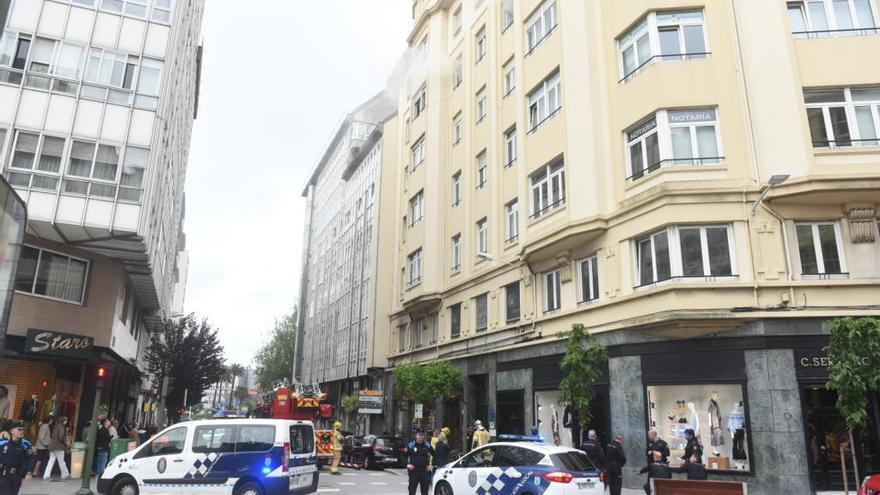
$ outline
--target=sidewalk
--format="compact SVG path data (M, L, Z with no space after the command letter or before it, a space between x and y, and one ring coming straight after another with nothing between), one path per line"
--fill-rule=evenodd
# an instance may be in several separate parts
M29 481L25 481L22 485L20 495L74 495L81 487L82 479L71 479L63 481L45 481L36 478ZM96 481L93 477L91 484L92 491L97 495L96 485Z

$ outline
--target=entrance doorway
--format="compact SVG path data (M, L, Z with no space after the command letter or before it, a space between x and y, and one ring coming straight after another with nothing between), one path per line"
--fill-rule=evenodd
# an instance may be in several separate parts
M845 421L836 408L837 394L821 385L805 385L802 389L807 447L812 479L816 490L843 490L843 479L847 477L850 488L857 486L860 480L856 480L852 453L854 447L859 465L859 472L862 476L876 468L878 455L876 441L872 432L876 426L872 420L868 428L856 430L854 434L855 446L851 445L849 434Z
M501 391L497 392L496 400L497 408L497 432L500 434L510 434L521 435L525 434L524 421L525 410L524 403L525 390L515 390L511 391Z

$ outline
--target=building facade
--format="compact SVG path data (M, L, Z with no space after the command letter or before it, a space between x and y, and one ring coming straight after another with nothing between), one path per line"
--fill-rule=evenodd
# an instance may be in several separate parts
M340 412L339 403L341 396L362 390L382 390L388 345L387 316L390 305L390 295L377 290L377 284L392 264L390 239L381 235L393 229L379 212L393 210L395 147L385 148L384 133L396 131L396 99L385 91L366 102L343 119L314 170L303 192L307 201L298 333L294 377L305 384L320 383ZM383 419L379 418L372 421L374 428Z
M197 108L202 1L146 0L12 0L0 46L0 165L3 175L28 205L28 229L17 274L5 352L0 363L1 380L16 389L13 415L20 417L32 398L38 402L35 414L23 413L35 421L48 414L68 416L79 431L91 410L94 393L93 369L100 364L110 370L101 411L121 419L144 419L154 401L151 377L141 375L138 364L153 328L170 313L178 279L178 254L183 248L184 181L192 127Z
M389 365L447 359L465 372L462 396L439 405L436 420L462 431L477 418L499 433L524 433L534 426L558 443L578 445L581 432L571 426L571 409L559 403L561 332L582 322L609 348L608 370L597 388L594 426L606 440L620 432L633 465L643 462L646 430L654 426L680 456L685 428L695 429L702 437L713 479L745 480L756 494L801 494L842 485L839 448L844 429L827 389L826 321L837 316L877 316L880 249L877 211L880 189L880 70L862 56L880 50L878 6L874 0L763 2L650 0L585 2L550 0L415 0L409 43L415 58L402 83L399 101L391 322ZM878 398L874 396L870 425L859 432L856 447L862 473L878 469ZM412 411L400 400L393 429L407 432ZM644 483L627 469L625 484L634 489Z

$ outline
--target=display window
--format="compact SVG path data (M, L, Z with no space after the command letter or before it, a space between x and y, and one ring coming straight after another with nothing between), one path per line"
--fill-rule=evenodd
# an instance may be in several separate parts
M683 462L686 453L702 451L702 461L710 471L728 471L751 472L749 452L748 424L742 384L695 384L691 385L655 385L647 387L650 426L657 429L659 438L667 442L670 450L669 463L677 466ZM694 431L693 439L688 438L689 429Z
M537 423L539 434L550 444L568 447L573 447L578 434L577 420L570 407L559 404L561 393L557 390L534 392Z

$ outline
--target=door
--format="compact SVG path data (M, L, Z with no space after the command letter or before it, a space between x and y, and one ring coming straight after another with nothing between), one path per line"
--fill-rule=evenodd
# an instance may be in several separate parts
M190 450L185 463L186 469L184 476L192 486L192 492L206 495L227 493L229 488L224 486L235 473L230 471L234 458L234 450L237 427L231 424L206 424L195 428Z
M186 445L187 427L183 426L169 429L159 434L137 453L132 460L131 472L144 484L139 492L145 494L172 495L179 495L189 491L182 489L180 484L185 482L186 466L184 453Z
M486 479L496 470L495 465L497 454L497 447L491 445L475 451L462 460L460 469L455 469L455 481L452 485L454 489L467 488L483 493L488 493L492 482Z
M524 390L515 390L511 391L501 391L497 392L496 400L497 410L497 430L499 434L509 434L522 435L525 433L524 418L525 413L524 404Z
M315 492L317 488L318 477L317 472L314 429L311 425L303 424L294 424L289 427L289 439L290 451L289 468L290 476L289 487L290 493L295 495Z

